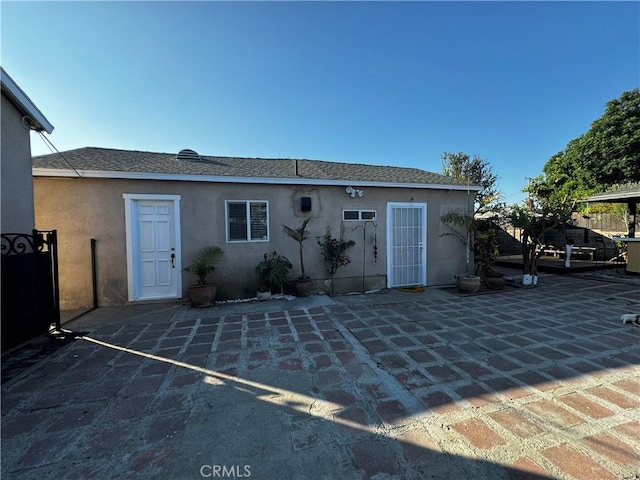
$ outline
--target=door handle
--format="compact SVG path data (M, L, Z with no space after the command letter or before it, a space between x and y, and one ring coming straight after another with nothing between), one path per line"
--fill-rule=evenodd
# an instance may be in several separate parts
M172 268L175 268L175 253L172 253L171 256L171 260Z

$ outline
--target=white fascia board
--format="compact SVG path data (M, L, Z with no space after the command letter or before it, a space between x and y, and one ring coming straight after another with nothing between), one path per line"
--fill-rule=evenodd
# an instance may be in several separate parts
M468 191L478 192L482 187L461 185L390 182L333 180L302 178L240 177L180 174L109 171L77 170L77 174L73 170L67 169L40 168L35 167L32 171L34 177L78 177L79 173L82 178L101 178L170 181L187 181L191 182L259 184L296 185L373 187L398 188L411 188Z
M11 102L15 104L19 108L26 114L29 115L36 124L37 130L43 130L50 134L51 134L54 128L53 126L19 86L7 73L1 66L1 82L3 89Z

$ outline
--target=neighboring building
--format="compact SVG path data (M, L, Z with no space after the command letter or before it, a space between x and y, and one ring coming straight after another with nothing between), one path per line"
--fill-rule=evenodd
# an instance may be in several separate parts
M0 112L1 124L0 159L1 193L1 216L0 232L5 233L31 233L34 227L34 212L30 136L30 130L52 132L54 128L24 92L6 72L0 66L2 100Z
M611 203L623 203L627 204L627 210L628 214L627 225L628 230L627 237L618 237L618 241L623 242L626 246L627 250L626 254L627 258L626 273L636 275L640 275L640 238L636 238L636 226L640 224L638 217L638 204L640 204L640 185L636 184L635 186L630 186L604 192L588 197L582 201L592 203L610 202ZM619 253L616 247L615 254Z
M183 277L182 268L192 257L194 250L213 243L224 250L223 260L214 274L219 299L248 297L254 293L259 281L253 270L265 252L279 251L295 264L290 278L300 275L297 244L283 233L282 224L297 228L308 215L314 218L309 224L310 238L305 242L304 257L307 274L316 280L315 288L323 288L326 271L316 239L330 229L332 236L355 240L356 244L348 253L353 262L338 272L335 287L344 292L410 285L450 284L465 268L464 247L454 236L446 236L439 216L453 209L468 210L477 188L448 177L416 169L307 160L242 158L200 156L191 149L172 154L87 147L54 155L34 157L36 227L58 229L60 254L61 296L63 309L92 306L90 239L96 239L99 304L103 306L155 299L182 299L185 287L195 279Z

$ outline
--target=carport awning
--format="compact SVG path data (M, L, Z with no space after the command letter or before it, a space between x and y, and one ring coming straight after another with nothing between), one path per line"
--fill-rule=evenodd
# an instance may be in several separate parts
M625 188L613 191L605 192L591 196L581 201L591 203L596 203L600 202L607 203L628 203L629 217L628 228L629 230L628 237L633 238L635 237L637 206L640 201L640 185L638 186Z
M610 202L615 203L631 203L635 201L636 203L640 202L640 186L632 187L593 195L581 201L588 203L596 203L601 202L606 203Z

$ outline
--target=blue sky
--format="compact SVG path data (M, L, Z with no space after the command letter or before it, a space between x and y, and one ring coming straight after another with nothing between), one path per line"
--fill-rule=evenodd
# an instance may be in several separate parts
M525 178L539 175L546 160L583 132L604 112L605 103L640 84L640 3L634 2L345 2L2 2L0 8L2 33L1 64L56 127L50 139L60 151L88 146L169 152L191 148L205 155L298 158L413 167L440 172L440 153L463 151L487 159L501 179L499 186L509 203L521 201ZM32 150L35 155L51 152L40 138L32 137Z

